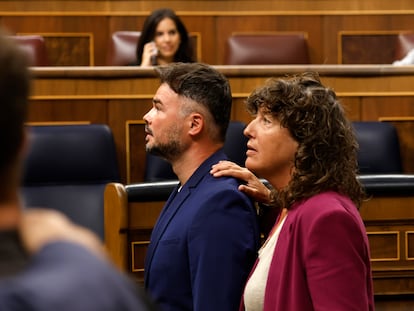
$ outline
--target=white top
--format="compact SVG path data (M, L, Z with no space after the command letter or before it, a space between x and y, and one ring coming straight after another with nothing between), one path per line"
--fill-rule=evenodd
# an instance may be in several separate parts
M259 260L245 287L244 294L244 302L246 311L262 311L264 307L264 298L269 268L280 232L287 217L287 215L281 222L272 235L267 240L259 251L258 256Z

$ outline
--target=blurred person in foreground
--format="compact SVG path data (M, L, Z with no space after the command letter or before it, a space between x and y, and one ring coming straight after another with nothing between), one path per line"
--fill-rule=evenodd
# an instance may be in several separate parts
M179 184L169 197L153 229L145 263L145 287L163 311L227 311L238 310L244 284L256 258L259 242L257 216L252 200L238 190L239 182L234 178L229 177L215 178L209 174L211 166L218 161L228 159L223 150L224 141L229 123L232 101L232 96L228 80L220 73L208 65L197 63L176 63L156 68L161 83L154 96L152 109L143 117L146 124L146 151L166 159L170 163L179 180Z
M211 172L215 177L232 176L245 182L238 188L260 202L272 207L279 212L273 227L259 252L258 259L245 286L240 310L253 311L310 311L317 310L354 311L374 310L373 293L368 238L358 209L364 197L364 191L357 178L357 144L352 126L347 119L334 91L322 85L317 74L307 73L285 79L272 79L254 91L247 99L247 108L254 118L245 129L245 134L248 138L246 168L242 168L231 162L224 161L212 166ZM273 190L268 189L256 176L266 179Z
M98 237L88 230L72 223L63 215L55 210L36 208L25 209L20 196L20 185L22 171L28 140L24 124L28 110L28 98L30 86L30 79L26 54L5 36L0 36L0 94L2 110L0 117L0 178L2 186L0 192L0 307L2 311L56 310L60 311L71 310L94 310L105 311L134 310L141 311L155 309L143 290L139 288L126 276L121 274L107 259L104 248Z
M168 8L154 10L146 19L137 45L137 64L144 67L168 64L174 62L194 62L194 51L186 28L184 24L174 11Z

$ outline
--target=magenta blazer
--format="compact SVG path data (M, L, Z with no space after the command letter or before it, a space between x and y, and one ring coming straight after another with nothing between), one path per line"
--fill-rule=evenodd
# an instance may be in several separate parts
M317 310L354 311L374 310L373 290L370 261L369 244L364 225L357 209L350 199L335 192L324 192L293 206L289 213L279 236L270 268L265 292L264 305L264 311L310 311ZM243 299L240 310L244 310Z

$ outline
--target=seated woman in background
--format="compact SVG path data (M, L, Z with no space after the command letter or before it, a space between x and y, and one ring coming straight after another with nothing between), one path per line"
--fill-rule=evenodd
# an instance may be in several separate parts
M176 62L193 62L193 50L186 27L173 10L166 8L153 11L149 17L145 20L141 35L137 45L137 64L141 66L150 66L161 65Z

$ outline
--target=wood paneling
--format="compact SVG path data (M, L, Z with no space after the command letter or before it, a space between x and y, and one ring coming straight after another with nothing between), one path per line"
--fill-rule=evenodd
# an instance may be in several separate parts
M30 101L29 122L54 122L87 121L93 123L104 123L110 126L114 134L122 180L126 182L137 182L143 180L145 161L144 139L142 117L152 107L152 98L160 82L151 68L126 67L81 67L32 68L34 78L32 95ZM377 120L386 117L398 118L414 118L414 92L411 87L414 83L414 69L388 66L331 66L299 65L297 66L216 66L230 81L234 100L231 118L248 123L251 119L245 108L244 101L253 89L262 84L270 77L279 77L305 71L315 71L320 73L323 83L334 89L342 102L351 120ZM411 133L414 121L406 119L405 123L398 122L400 131L404 171L414 173L414 166L412 159L414 144Z
M79 12L79 11L95 13L100 12L130 12L133 14L138 11L147 11L162 7L169 6L176 10L193 11L203 11L219 13L224 11L229 13L234 12L234 14L256 12L280 11L292 14L297 14L304 11L339 12L343 11L358 12L371 12L392 11L397 12L405 10L414 10L414 4L409 0L395 0L391 2L387 0L368 0L364 1L356 0L338 0L334 1L316 0L301 1L297 0L200 0L150 0L144 1L122 0L79 0L75 1L61 0L50 1L46 0L41 1L35 0L22 0L18 1L0 0L0 9L9 12L17 10L32 12L42 11L59 12Z
M237 1L233 0L223 1L138 1L45 1L0 1L0 23L13 33L54 33L64 40L50 46L52 58L57 61L53 65L72 65L81 66L85 64L84 55L92 55L93 63L98 66L106 65L106 54L111 34L118 30L141 30L145 18L153 9L165 6L173 8L182 19L190 32L200 33L202 61L214 65L223 64L226 38L233 32L254 31L303 31L309 34L308 40L310 51L310 59L313 64L336 64L338 60L338 34L342 31L363 31L367 32L390 31L413 31L412 14L414 14L414 2L407 0L392 1L378 0L360 1L356 0L344 1L325 1L321 0L307 1ZM93 50L87 50L87 45L73 42L74 38L64 34L81 34L89 33L93 39ZM65 55L73 58L68 60Z
M76 100L78 99L68 100L52 98L48 100L39 99L32 102L29 107L30 121L57 121L61 122L70 121L87 121L91 123L108 123L107 118L108 112L106 108L106 103L104 100L94 99Z
M232 33L243 32L273 32L278 31L305 32L309 35L307 39L309 48L309 52L311 63L315 64L324 63L324 58L320 52L322 49L322 45L320 33L322 26L322 20L320 16L303 16L299 17L285 16L281 15L277 16L270 15L266 16L256 15L252 15L247 17L227 16L220 16L216 18L216 22L217 32L215 37L217 48L215 58L215 64L223 64L226 50L226 43L227 39Z
M399 32L379 32L375 33L371 31L366 32L364 31L341 31L338 35L338 64L391 64L395 59L397 44L397 40Z
M48 56L50 62L55 66L94 66L94 45L93 34L89 33L84 34L82 33L73 33L75 34L67 33L59 34L58 32L53 34L41 34L45 39L46 49L49 51Z
M2 16L0 19L1 24L11 33L24 34L39 34L44 35L48 50L51 65L56 66L75 66L104 65L106 60L106 50L109 44L108 21L107 17L103 16L64 16L36 15L32 16L26 14L14 16Z
M361 206L360 212L366 227L370 244L375 293L379 295L408 294L414 294L414 273L413 258L409 256L414 252L413 238L414 214L414 196L408 197L375 197L370 199Z

